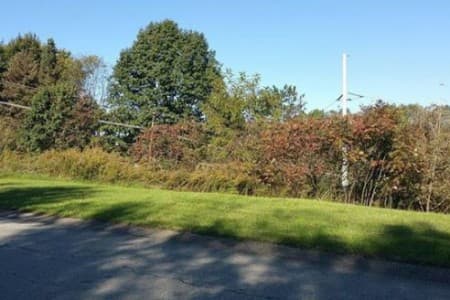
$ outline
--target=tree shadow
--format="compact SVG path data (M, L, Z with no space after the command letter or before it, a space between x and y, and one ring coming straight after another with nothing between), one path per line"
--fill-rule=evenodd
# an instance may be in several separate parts
M18 185L22 185L21 183L15 182L0 182L0 187L5 186L9 186L13 185L17 186ZM0 179L2 179L2 176L0 176Z
M0 215L0 226L7 224L0 232L0 289L3 299L54 298L70 299L99 298L198 299L287 299L310 298L324 299L399 298L450 298L450 269L418 266L368 259L361 256L342 255L255 242L239 242L228 237L235 237L238 231L229 220L217 219L212 224L193 226L192 231L203 235L159 230L128 228L115 229L105 223L86 222L62 223L56 218L25 216L17 214ZM371 256L411 262L417 261L450 266L450 235L424 223L410 225L386 225L379 236L367 238L364 245L369 245ZM58 186L2 188L0 192L0 208L23 210L37 204L50 204L65 200L86 198L96 193L95 188ZM95 219L124 223L145 218L149 212L155 213L164 208L156 206L141 210L139 204L131 202L113 205L96 211L90 217ZM277 242L286 245L303 245L320 250L326 249L335 252L357 252L362 249L348 249L348 243L324 231L300 237L287 236ZM269 224L259 217L254 224L263 232ZM315 218L330 218L317 212ZM146 219L146 224L153 225L152 220Z
M31 217L16 215L21 221L10 233L7 229L0 234L0 259L2 267L0 274L0 287L3 299L48 298L72 299L89 298L107 299L114 298L178 299L300 299L306 298L323 299L400 298L422 299L427 298L444 299L450 296L450 275L448 269L434 269L393 263L375 262L359 257L333 255L315 251L308 251L256 242L237 242L230 239L204 236L188 233L134 228L118 230L106 224L94 226L84 222L65 224L55 219L51 222L37 222ZM15 223L15 218L0 218L0 225ZM393 238L408 231L394 229ZM339 243L334 238L328 243ZM321 241L328 238L320 236Z
M358 245L351 245L325 230L319 230L315 229L313 234L306 233L298 234L294 231L302 228L284 228L285 232L281 232L280 237L274 240L269 237L265 239L264 233L273 230L263 217L253 220L251 225L260 232L256 239L294 247L300 245L304 248L342 254L363 253L367 256L405 262L446 266L450 268L450 234L439 230L426 223L419 223L407 225L385 225L381 233L376 236L370 235ZM82 200L94 196L97 191L92 187L61 186L18 187L13 186L0 189L0 209L28 211L34 206L69 201L59 208L52 209L57 213L62 213L66 210L70 210L72 205L78 208L80 204L77 200ZM125 203L114 204L94 210L88 217L92 219L116 223L136 224L145 222L145 226L161 227L158 220L151 218L164 209L164 206L147 203L144 210L138 202L129 202ZM243 230L236 224L227 219L218 219L208 224L185 221L191 227L186 229L194 233L237 239L248 239L252 236L242 235ZM314 219L324 219L328 222L333 223L333 216L313 210L301 211L309 216L314 215ZM274 209L273 215L283 218L298 218L278 209Z
M150 203L146 203L144 210L141 203L127 202L129 203L123 203L110 205L102 209L96 211L89 215L89 218L96 220L112 223L131 224L138 225L143 222L145 222L145 226L151 227L160 225L157 221L149 217L158 213L163 207L157 205L153 205Z
M412 226L402 225L385 225L382 233L380 237L376 239L369 239L366 244L372 249L374 256L383 257L393 260L403 261L416 263L440 265L450 267L450 234L439 230L426 223L417 223Z
M40 186L38 187L5 187L0 190L0 208L5 209L11 209L22 210L34 205L54 203L72 199L84 199L93 196L96 192L94 188L84 186L82 187L60 186ZM14 181L14 186L17 185Z

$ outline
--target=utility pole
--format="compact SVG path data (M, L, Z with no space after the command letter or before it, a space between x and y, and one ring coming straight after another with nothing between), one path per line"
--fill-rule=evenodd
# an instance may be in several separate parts
M348 97L347 74L347 54L343 53L342 58L342 96L341 100L342 106L342 117L345 119L347 115L347 103ZM347 189L349 185L348 174L348 167L347 148L345 144L344 144L342 149L343 155L342 167L341 182L342 186L344 190L345 196L347 199Z
M342 96L341 100L342 104L342 116L346 118L347 112L347 105L348 95L347 76L347 54L343 53L342 58Z

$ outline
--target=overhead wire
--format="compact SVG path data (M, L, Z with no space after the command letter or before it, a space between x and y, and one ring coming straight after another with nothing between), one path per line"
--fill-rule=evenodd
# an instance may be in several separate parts
M137 125L128 124L124 123L116 122L105 120L99 120L98 122L102 124L105 124L117 126L131 128L141 130L145 128ZM0 101L0 105L5 105L18 108L27 110L31 110L31 108L30 106L26 106L13 103L12 102Z

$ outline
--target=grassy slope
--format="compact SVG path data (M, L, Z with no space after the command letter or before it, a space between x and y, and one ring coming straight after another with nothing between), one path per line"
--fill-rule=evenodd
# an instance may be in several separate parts
M383 257L391 259L445 266L450 266L450 216L443 215L381 209L309 200L243 197L244 196L213 193L176 192L154 189L134 188L43 179L22 178L15 176L0 177L0 209L13 209L28 210L52 214L132 224L192 231L198 233L274 242L335 252L341 252Z

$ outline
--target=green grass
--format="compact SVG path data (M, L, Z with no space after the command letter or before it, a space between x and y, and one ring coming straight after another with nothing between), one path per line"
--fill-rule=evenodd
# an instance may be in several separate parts
M240 239L248 239L271 242L306 248L312 248L333 252L358 254L411 262L444 266L450 266L450 216L444 215L382 209L310 200L247 197L229 194L180 192L152 189L95 184L8 175L0 177L0 209L15 209L55 215L99 220L137 225L190 231L203 234L225 236Z

